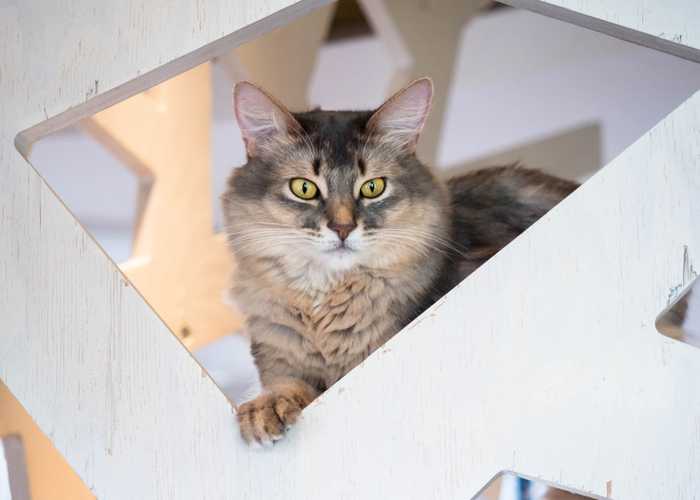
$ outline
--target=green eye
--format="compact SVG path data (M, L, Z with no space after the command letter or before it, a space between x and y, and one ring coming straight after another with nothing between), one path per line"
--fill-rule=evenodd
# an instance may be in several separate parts
M318 189L316 185L311 181L307 179L303 178L295 178L290 181L290 189L294 195L304 200L310 200L316 197L318 193Z
M366 182L361 186L360 191L363 197L368 198L376 198L384 192L386 184L384 178L375 178Z

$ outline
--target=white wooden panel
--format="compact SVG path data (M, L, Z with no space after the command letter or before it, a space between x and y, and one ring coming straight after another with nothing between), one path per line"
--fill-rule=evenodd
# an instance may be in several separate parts
M40 180L11 147L16 131L92 98L93 110L218 52L212 46L118 90L111 89L291 3L283 1L179 1L166 4L132 0L108 10L85 0L25 0L0 6L0 210L0 314L3 331L0 346L0 376L99 498L338 498L469 498L499 470L508 469L615 499L692 499L700 487L700 351L661 336L654 330L654 318L672 298L669 293L680 281L684 246L692 263L700 262L700 236L696 222L700 209L700 94L692 98L532 228L316 402L289 437L268 453L254 453L241 445L228 402ZM654 14L606 1L607 17L645 31L641 17L655 18L654 30L665 26L662 7ZM667 16L669 31L698 11L690 1L666 2L681 13ZM85 112L77 109L23 136L20 144ZM646 1L627 2L654 11Z
M502 3L533 11L592 29L612 36L674 54L693 61L700 61L700 55L696 49L700 46L700 31L697 26L700 19L700 3L695 0L643 0L625 1L603 0L498 0Z
M0 436L16 436L21 439L21 449L24 455L21 459L22 467L26 472L26 477L33 500L48 500L59 499L82 500L94 500L94 497L52 444L49 438L43 434L31 417L17 400L12 395L6 385L0 382Z

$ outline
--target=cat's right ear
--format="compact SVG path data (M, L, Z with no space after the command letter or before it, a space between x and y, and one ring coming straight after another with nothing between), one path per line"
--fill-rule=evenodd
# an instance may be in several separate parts
M233 92L234 110L243 138L248 156L255 156L265 146L288 138L292 135L301 131L301 126L285 107L254 84L244 81L236 84Z

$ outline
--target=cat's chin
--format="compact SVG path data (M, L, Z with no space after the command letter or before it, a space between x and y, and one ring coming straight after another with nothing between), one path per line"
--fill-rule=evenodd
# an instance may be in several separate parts
M340 247L335 249L326 251L321 254L321 262L324 267L331 271L337 272L340 271L347 271L357 264L358 251L345 247Z

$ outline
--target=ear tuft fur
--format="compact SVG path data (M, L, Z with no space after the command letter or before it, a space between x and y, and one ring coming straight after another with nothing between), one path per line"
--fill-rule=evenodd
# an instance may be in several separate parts
M415 150L416 143L428 117L432 101L433 85L430 78L424 77L413 82L389 98L371 117L368 123L368 129L372 132L382 136L387 141L397 147Z
M234 111L241 131L248 155L253 157L259 150L260 145L267 141L286 136L301 129L299 123L284 106L257 86L249 82L243 81L236 84L233 91Z

